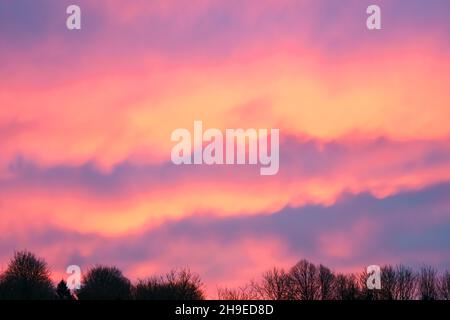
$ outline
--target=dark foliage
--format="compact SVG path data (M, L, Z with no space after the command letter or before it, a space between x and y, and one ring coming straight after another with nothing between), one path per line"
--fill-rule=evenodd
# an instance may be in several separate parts
M74 298L70 290L68 289L67 284L64 280L61 280L58 284L56 290L57 297L61 300L74 300Z
M45 261L26 251L16 252L9 263L7 268L0 278L0 299L15 300L46 300L55 298L55 291L50 276L51 274Z
M117 267L97 266L88 271L88 272L83 278L81 287L77 292L78 299L83 300L126 300L131 298L131 294L132 288L131 283L122 273Z
M204 287L198 275L192 273L187 269L183 269L179 271L173 271L162 277L155 277L144 280L140 280L136 286L134 295L137 300L201 300L205 298L202 287Z

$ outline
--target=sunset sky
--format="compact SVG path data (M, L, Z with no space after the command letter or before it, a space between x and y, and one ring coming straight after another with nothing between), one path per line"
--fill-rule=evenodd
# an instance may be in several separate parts
M98 263L116 265L132 280L187 266L201 275L211 297L219 286L239 286L274 266L287 268L302 258L329 266L336 271L357 271L370 264L403 263L418 267L426 263L441 269L450 267L450 1L446 0L132 0L89 1L85 0L0 0L0 271L4 269L15 250L27 249L46 259L52 269L55 280L64 275L67 265L76 264L84 270ZM202 120L206 128L280 128L280 171L275 176L261 176L256 166L176 166L170 161L172 131L178 128L192 129L194 120ZM82 9L82 30L69 32L66 27L66 6L77 3ZM368 4L378 4L382 10L382 30L369 31L366 26Z

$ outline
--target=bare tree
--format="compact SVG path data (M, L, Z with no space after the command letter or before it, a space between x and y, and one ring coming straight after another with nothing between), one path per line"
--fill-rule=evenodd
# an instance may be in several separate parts
M433 267L429 266L425 266L420 269L419 288L420 300L437 300L437 271Z
M334 295L337 300L357 300L360 296L360 292L357 279L355 275L353 274L346 275L342 274L337 274L335 282L335 291Z
M439 299L444 300L450 300L450 272L448 271L447 271L443 273L439 279L438 285Z
M336 297L334 296L335 282L335 276L331 271L330 269L326 267L321 264L319 267L318 279L319 283L320 290L320 294L319 298L322 300L332 300Z
M402 265L398 265L396 268L396 289L395 298L398 300L410 300L414 299L416 292L417 287L416 282L417 278L412 269L406 266Z
M301 260L291 269L289 274L290 282L291 295L293 299L300 300L315 300L319 298L320 294L320 288L318 280L318 271L315 265L311 263L306 260Z
M382 286L378 295L379 299L384 300L392 300L396 299L397 282L396 271L393 266L388 265L386 265L381 268L381 282Z
M256 300L261 298L259 294L254 290L254 286L252 283L251 285L247 285L243 287L240 287L236 289L222 288L218 288L218 299L221 300Z
M283 269L273 268L272 270L268 271L263 274L262 279L260 283L254 283L253 287L258 294L262 299L275 300L288 300L290 297L289 292L290 294L290 280L289 276Z
M186 268L184 269L176 270L172 271L166 275L167 281L170 287L173 288L173 292L177 294L176 295L178 300L204 300L205 296L203 289L203 284L201 280L199 275L190 271L190 270Z
M183 269L179 270L174 270L161 277L154 277L144 280L140 280L136 286L135 291L135 298L139 300L202 300L205 298L203 288L203 284L199 276L188 269Z
M359 273L356 277L359 290L359 298L363 300L379 300L380 298L380 289L369 289L367 285L367 281L369 277L369 275L366 270L365 268L363 271Z

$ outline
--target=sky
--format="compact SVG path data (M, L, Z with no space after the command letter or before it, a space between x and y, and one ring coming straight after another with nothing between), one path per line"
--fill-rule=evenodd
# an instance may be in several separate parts
M109 1L0 0L0 271L5 269L13 251L27 249L48 260L55 279L64 276L66 266L77 263L84 271L98 263L116 265L133 280L188 266L202 277L209 295L214 296L217 287L241 285L274 266L288 268L303 258L326 265L338 272L357 271L371 264L402 263L416 267L428 263L441 270L450 268L450 2L446 0L197 0ZM280 128L280 171L274 176L261 176L256 166L175 166L171 161L171 132L179 127L193 130L194 120L201 120L206 128ZM82 9L82 30L66 30L66 8L75 3ZM372 3L381 6L382 30L368 31L366 7Z

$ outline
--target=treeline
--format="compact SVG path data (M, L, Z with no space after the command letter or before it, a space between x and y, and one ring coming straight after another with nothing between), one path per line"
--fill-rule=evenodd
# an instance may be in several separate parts
M275 268L264 273L259 281L252 281L245 286L237 289L219 289L219 299L232 300L251 300L255 299L276 300L450 300L450 273L447 271L441 274L435 269L429 266L424 266L417 271L403 265L392 266L388 265L381 267L381 289L375 290L368 289L367 282L369 275L365 272L347 274L335 273L325 266L321 265L316 265L306 260L302 260L287 271L283 269Z
M425 266L416 271L409 267L402 265L392 266L388 265L381 268L381 290L369 290L366 284L368 276L365 271L349 274L335 273L323 265L316 265L306 260L302 260L288 270L275 268L264 273L260 279L251 281L243 287L234 289L218 288L218 298L228 300L253 300L257 299L272 300L450 300L450 272L438 273L433 267ZM204 286L199 276L188 269L172 271L163 276L152 277L138 281L134 284L116 267L98 265L91 268L82 276L80 289L70 291L63 279L55 286L51 279L51 273L46 261L26 251L15 253L4 272L0 274L0 300L39 299L81 300L201 300L206 298Z
M90 268L82 278L81 287L76 290L69 290L66 282L62 279L55 287L51 279L51 273L46 261L29 252L16 252L5 270L0 276L0 300L51 300L55 299L66 300L128 300L132 299L141 300L199 300L206 299L202 283L199 276L186 269L172 271L163 276L153 277L139 281L135 284L125 277L119 269L113 266L104 266L100 265Z

